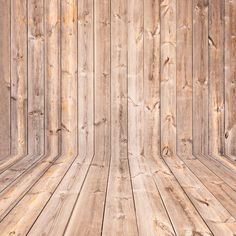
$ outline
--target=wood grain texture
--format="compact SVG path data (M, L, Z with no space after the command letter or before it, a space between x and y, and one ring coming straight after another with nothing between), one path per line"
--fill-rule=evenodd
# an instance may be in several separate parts
M208 153L208 89L208 0L194 0L193 3L193 53L193 112L194 116L193 121L193 153L196 154Z
M235 144L236 140L235 117L235 32L236 6L233 0L70 0L63 1L56 0L0 0L0 167L0 235L69 235L138 235L142 236L151 235L199 235L234 236L236 231L236 185Z
M78 53L78 63L79 92L78 97L79 109L78 113L79 117L78 121L79 143L79 154L68 171L53 195L38 218L37 221L31 229L28 235L33 235L42 233L42 225L48 225L43 229L43 233L49 235L62 235L68 223L75 203L83 185L93 154L93 86L94 82L93 63L93 5L91 0L86 0L78 2Z
M177 62L176 69L176 112L177 120L176 118L177 132L177 152L183 155L187 155L192 154L193 131L192 127L193 121L193 116L192 112L193 106L193 95L192 97L193 89L193 53L192 55L193 49L193 0L188 1L177 1L177 35L176 64Z
M188 0L188 7L185 8L182 1L179 1L177 8L178 19L177 34L177 104L177 152L182 160L186 165L199 179L207 188L234 217L235 206L234 208L235 193L232 187L224 182L222 176L216 168L211 168L215 165L212 163L209 167L206 162L201 162L202 159L206 160L207 156L206 155L201 158L199 155L193 156L192 153L192 113L188 113L188 111L192 110L192 56L192 47L193 49L192 40L192 2ZM223 189L227 194L222 193L219 189ZM216 151L215 155L220 155ZM214 16L218 14L215 12ZM188 46L186 48L186 41ZM214 22L213 18L211 22Z
M11 85L10 58L10 51L11 23L11 19L10 12L11 6L10 1L2 0L0 2L0 27L2 32L0 38L0 72L1 70L0 85L1 89L0 98L1 103L0 108L1 121L0 128L0 153L1 159L5 157L10 154L10 131L10 95L11 97L10 89Z
M128 4L128 0L118 0L120 1L111 2L111 39L113 39L111 43L111 78L113 78L111 82L111 161L109 175L107 194L103 227L103 235L110 235L111 231L113 235L137 235L138 231L134 204L128 157L128 134L127 119L128 115L127 96L127 88L128 56L127 46L128 34L128 29L127 25L128 17L127 10ZM109 219L115 219L111 222Z
M129 21L128 28L128 110L128 148L130 168L133 188L137 219L138 228L140 235L154 235L158 234L169 235L173 235L174 231L161 198L160 194L156 186L153 175L149 166L153 159L158 158L158 139L155 138L155 131L151 130L152 125L158 126L159 122L158 116L154 119L154 114L158 115L160 107L155 105L159 98L159 94L155 94L159 87L159 75L158 70L159 61L154 51L159 46L160 36L158 32L158 28L160 24L159 12L160 10L158 2L156 4L152 1L143 1L129 1L128 8ZM144 58L151 63L151 67L144 65ZM147 130L149 137L145 135L145 130ZM143 222L143 218L149 219ZM146 21L144 18L147 13Z
M11 155L22 155L27 153L27 77L27 67L27 26L27 1L12 1L11 4L11 69Z
M10 34L9 38L10 48L10 60L8 64L10 65L9 90L11 98L9 106L10 110L9 125L10 123L10 134L11 140L10 145L11 153L3 158L5 159L0 161L0 171L1 173L27 153L27 82L28 76L27 68L28 70L27 59L27 20L27 1L9 1L10 5L9 11L10 23ZM5 117L8 113L4 113L6 114L1 117ZM6 103L9 99L4 99ZM8 141L5 137L3 140Z
M44 46L45 36L44 5L42 0L39 1L31 0L28 3L28 135L28 153L32 154L39 155L44 153L44 131L45 119L44 121L45 113L45 94L44 90L45 80L45 53Z
M166 0L161 2L161 53L161 89L160 87L161 95L161 154L170 156L176 153L176 1Z
M77 116L78 108L77 104L78 94L77 88L78 82L77 47L77 0L70 0L61 2L61 44L60 48L61 50L60 54L61 58L60 60L61 66L61 124L60 126L62 134L61 148L62 154L73 155L77 155L77 146L78 142L77 135Z
M209 50L209 154L217 156L222 156L225 152L225 148L224 139L225 141L224 132L224 74L224 6L224 1L219 0L217 1L213 1L209 0L209 34L208 38Z
M234 52L236 45L235 35L236 31L236 5L235 1L226 0L225 3L225 45L224 49L225 55L225 146L227 155L232 159L235 160L236 153L236 149L235 145L236 141L236 115L235 106L234 102L236 97L236 87L235 78L236 68L235 64L236 58Z
M58 0L54 0L52 1L45 1L45 39L45 128L46 132L45 139L45 145L46 152L52 155L57 155L60 147L59 136L61 134L60 125L61 127L60 120L61 115L60 112L60 105L61 83L60 77L61 73L60 68L60 4Z
M110 39L111 41L110 32L111 28L110 23L111 15L111 8L110 1L106 0L105 1L99 0L94 2L94 63L94 74L95 78L94 89L94 156L92 161L85 181L79 197L74 207L74 209L64 235L75 235L79 234L90 235L99 235L102 229L103 213L106 201L106 197L107 185L111 154L110 115L110 107L111 89L110 80L111 76L110 57ZM78 222L77 218L83 218L83 221Z
M78 104L79 108L78 113L78 144L79 148L78 152L80 157L86 159L91 159L94 154L94 79L94 17L93 0L84 0L82 1L78 1Z

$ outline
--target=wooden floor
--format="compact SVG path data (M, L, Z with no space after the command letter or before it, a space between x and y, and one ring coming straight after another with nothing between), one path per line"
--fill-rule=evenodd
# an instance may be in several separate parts
M236 117L236 0L0 0L0 182L0 235L53 235L85 236L108 235L126 236L201 235L236 236Z

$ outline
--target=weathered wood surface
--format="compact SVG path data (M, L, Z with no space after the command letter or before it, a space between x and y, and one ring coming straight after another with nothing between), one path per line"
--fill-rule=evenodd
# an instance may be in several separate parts
M110 44L111 40L110 33L110 1L106 0L105 1L99 0L94 2L94 72L94 76L95 80L94 85L94 155L80 194L80 197L78 198L66 230L65 235L81 234L88 235L95 235L102 230L102 226L105 203L106 203L106 195L111 153L110 130L110 110L111 106L110 101L110 81L111 75L110 58ZM83 221L78 222L77 218L83 218Z
M225 22L225 43L224 47L225 59L225 66L224 64L225 72L225 130L225 152L231 159L235 160L236 154L236 115L235 104L234 102L236 98L236 80L235 76L236 70L236 56L234 52L236 47L236 1L231 1L225 0L225 17L224 15Z
M192 49L193 57L193 90L192 94L193 100L193 113L194 117L193 122L193 153L196 154L208 153L208 124L209 120L208 115L208 42L208 0L194 0L192 10L193 8L193 51Z
M39 155L44 153L44 142L45 134L44 136L45 114L45 88L44 90L45 82L45 50L44 46L45 42L45 21L44 17L45 11L43 0L38 1L30 0L28 3L28 89L28 135L28 153L32 154Z
M11 95L10 91L11 87L11 59L10 52L11 48L10 44L11 38L11 6L10 1L0 0L0 26L1 30L0 41L0 73L1 71L0 78L0 85L1 89L0 98L1 103L0 108L0 115L1 119L0 126L0 159L4 158L10 154L10 135L11 131L10 126L10 105Z
M209 53L209 92L209 154L216 156L221 156L225 153L224 120L224 113L225 109L224 104L224 1L218 0L214 1L210 0L209 3L209 31L208 35Z
M27 153L27 93L27 78L28 80L27 71L27 57L28 59L27 50L27 8L27 1L12 1L11 6L11 154L21 156Z
M161 96L160 98L161 102L161 154L170 156L176 153L176 23L177 25L176 18L177 1L166 0L161 2L161 46L160 55L161 61L160 70L161 70L160 74L161 88L160 86Z
M236 130L235 85L236 5L234 0L70 0L65 1L55 0L0 0L0 103L0 235L144 235L236 235Z
M133 198L132 181L131 183L128 155L128 129L127 125L128 111L127 96L128 82L128 44L128 12L127 10L129 1L125 0L120 0L116 1L111 1L111 52L111 105L111 161L110 168L104 217L103 230L103 235L110 235L111 231L115 235L137 235L138 232L136 215L135 214L135 205ZM109 219L115 219L111 222Z

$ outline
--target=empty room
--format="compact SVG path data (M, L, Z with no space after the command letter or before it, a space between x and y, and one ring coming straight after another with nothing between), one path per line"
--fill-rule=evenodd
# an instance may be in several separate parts
M236 236L236 0L0 0L0 236L149 236Z

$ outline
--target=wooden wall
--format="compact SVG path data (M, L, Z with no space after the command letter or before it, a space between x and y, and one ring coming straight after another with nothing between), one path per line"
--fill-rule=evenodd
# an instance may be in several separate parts
M26 155L33 161L47 153L62 153L77 154L93 160L93 164L105 166L102 172L107 173L110 161L116 161L117 157L125 155L135 155L154 156L160 154L169 156L178 155L209 155L219 160L233 162L236 157L236 1L228 0L89 0L0 0L0 102L0 160L11 163Z

